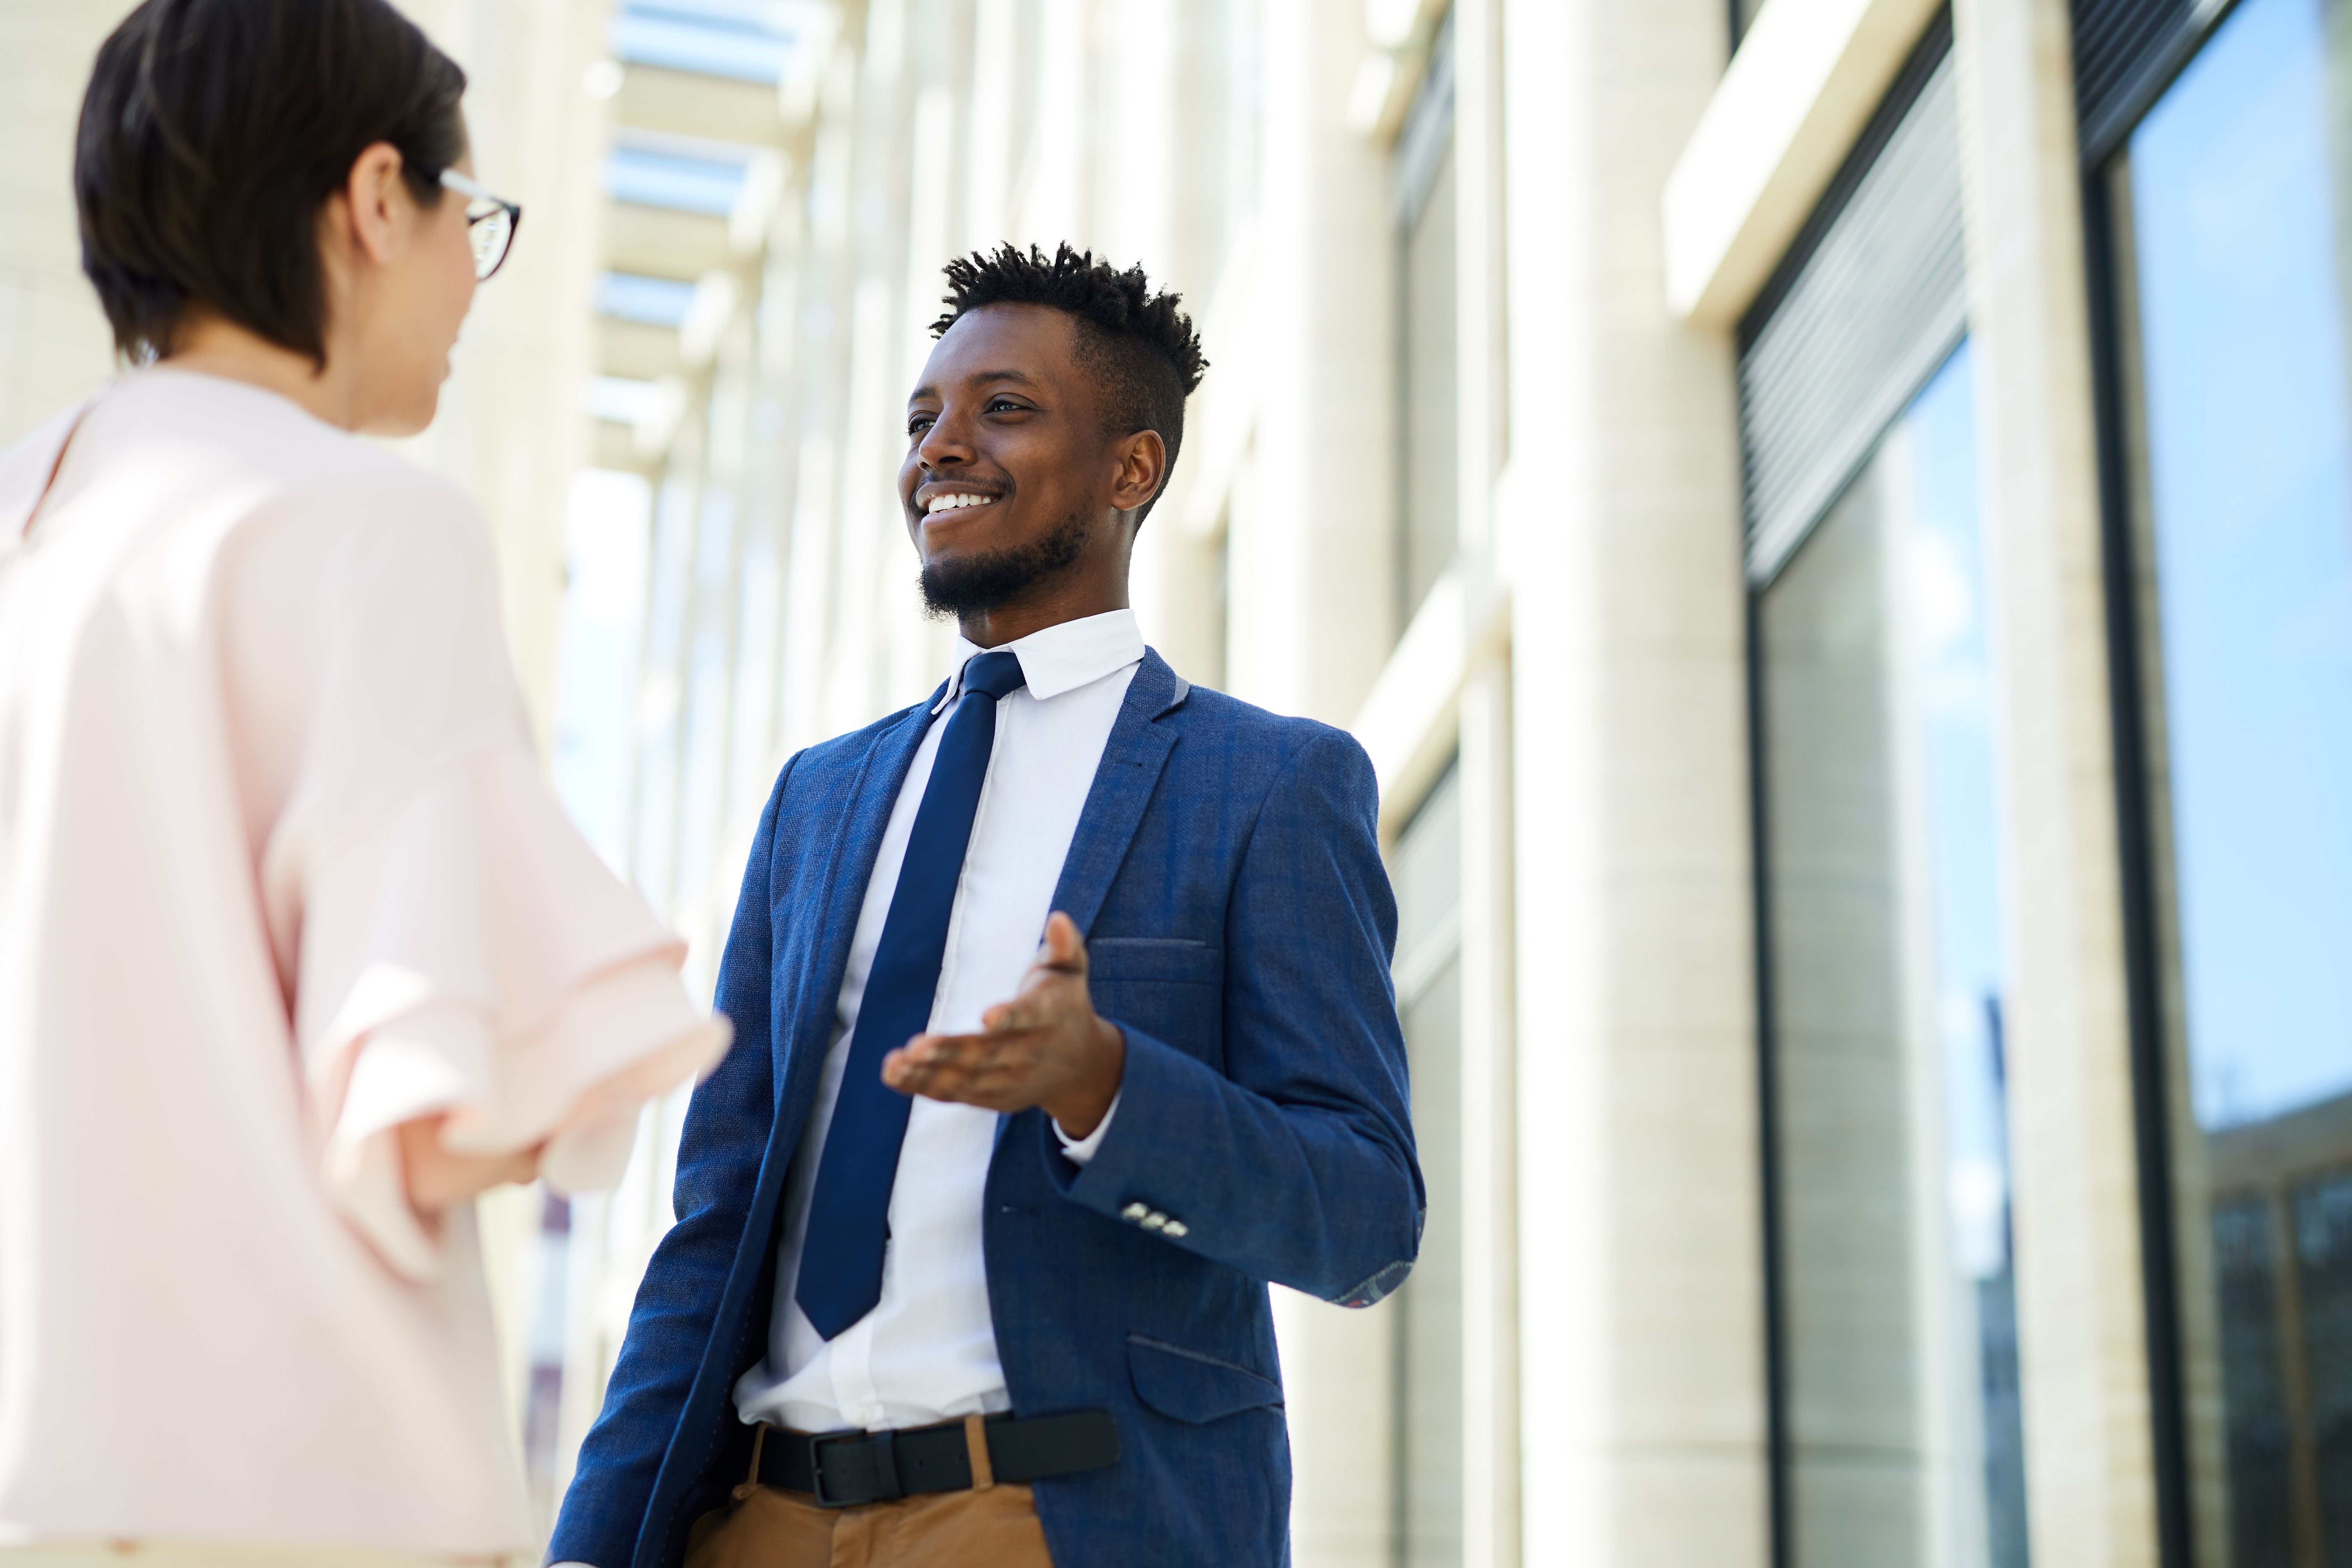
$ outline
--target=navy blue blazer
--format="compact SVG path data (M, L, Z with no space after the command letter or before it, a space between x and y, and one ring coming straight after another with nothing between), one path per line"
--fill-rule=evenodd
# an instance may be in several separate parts
M1113 726L1055 896L1087 937L1092 997L1127 1037L1122 1100L1093 1162L1073 1166L1035 1109L1007 1118L985 1181L984 1251L997 1345L1015 1414L1108 1409L1125 1450L1115 1468L1034 1484L1036 1502L1055 1560L1068 1568L1271 1564L1286 1561L1290 1467L1267 1280L1352 1306L1370 1305L1402 1281L1416 1254L1425 1199L1409 1121L1405 1056L1390 978L1396 910L1376 844L1376 782L1366 754L1346 733L1188 686L1148 651ZM759 827L721 967L717 1002L736 1026L735 1047L693 1098L680 1148L672 1227L652 1258L599 1420L585 1440L551 1549L551 1560L665 1568L680 1561L688 1528L746 1475L751 1438L730 1399L734 1381L766 1352L782 1190L817 1090L851 941L887 819L928 722L928 702L798 754L784 766ZM1183 1222L1178 1239L1121 1217L1132 1203Z

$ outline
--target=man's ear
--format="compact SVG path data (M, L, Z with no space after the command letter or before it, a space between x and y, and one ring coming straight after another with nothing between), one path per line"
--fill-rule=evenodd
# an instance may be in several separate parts
M1158 432L1147 429L1123 438L1118 448L1118 462L1112 500L1114 509L1129 512L1148 504L1159 493L1167 472L1167 449Z

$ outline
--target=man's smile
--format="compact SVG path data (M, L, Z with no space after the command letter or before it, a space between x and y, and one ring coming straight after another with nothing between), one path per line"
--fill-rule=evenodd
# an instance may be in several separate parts
M1004 484L962 478L930 479L917 487L911 497L912 507L928 518L982 507L1003 500L1010 491Z

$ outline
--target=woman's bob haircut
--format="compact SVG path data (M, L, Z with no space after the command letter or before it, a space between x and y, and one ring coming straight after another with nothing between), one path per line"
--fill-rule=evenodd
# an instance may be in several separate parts
M343 185L362 151L381 141L401 152L405 179L419 204L431 208L443 197L437 177L465 153L464 72L385 0L144 0L101 46L80 114L74 172L84 270L95 288L121 353L135 363L169 354L189 306L199 305L324 367L327 305L318 225L321 205Z

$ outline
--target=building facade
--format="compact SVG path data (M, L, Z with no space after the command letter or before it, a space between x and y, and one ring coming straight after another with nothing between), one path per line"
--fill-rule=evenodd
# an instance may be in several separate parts
M2312 1568L2352 1552L2352 348L2348 0L625 0L592 8L449 0L486 110L482 176L533 208L517 255L554 269L467 353L499 357L426 441L483 493L515 575L517 644L547 703L554 772L585 829L688 932L707 984L760 804L790 752L920 697L944 674L952 628L921 619L891 479L947 258L977 246L1073 240L1185 292L1212 362L1168 495L1140 536L1134 588L1147 636L1189 679L1351 729L1374 758L1402 923L1395 969L1431 1205L1422 1264L1395 1299L1362 1313L1280 1296L1302 1564ZM593 1411L666 1204L677 1102L649 1114L636 1165L615 1194L546 1207L516 1279L520 1424L551 1498ZM0 415L14 431L69 394L70 249L13 221L0 246ZM544 468L476 471L506 418L545 432ZM4 113L58 138L36 75ZM8 153L10 217L54 196ZM56 26L110 8L56 0L7 13ZM562 39L547 59L478 40Z
M1171 495L1140 541L1136 593L1148 634L1190 678L1351 728L1379 765L1402 922L1396 972L1433 1206L1422 1267L1391 1305L1360 1315L1284 1300L1302 1563L2315 1564L2348 1552L2345 1091L2352 1086L2346 829L2326 802L2352 763L2340 174L2342 19L2329 2L1662 0L1638 6L1480 0L910 0L754 9L630 3L616 35L619 121L741 173L707 212L709 270L664 266L677 331L633 377L611 350L600 450L644 476L650 579L627 852L709 951L763 785L789 750L917 697L940 677L948 632L918 619L890 489L898 404L925 353L944 258L997 241L1086 244L1186 292L1213 359ZM640 28L682 17L767 29L782 126L755 137L651 107L698 100Z

